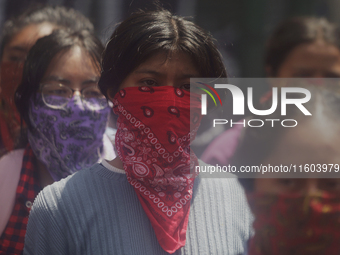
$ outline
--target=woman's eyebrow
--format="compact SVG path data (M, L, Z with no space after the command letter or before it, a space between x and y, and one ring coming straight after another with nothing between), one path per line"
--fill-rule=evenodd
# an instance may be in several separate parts
M166 76L166 74L163 74L154 70L148 69L139 69L141 70L136 70L135 73L140 74L140 73L145 74L152 74L158 76ZM177 76L181 79L184 79L198 77L200 76L196 73L182 73Z
M89 84L98 83L99 79L99 77L95 77L88 79L82 82L82 84Z
M200 75L196 73L190 73L192 74L189 73L187 74L182 74L180 75L182 79L193 78L199 77Z
M58 76L52 75L49 76L43 79L43 81L55 81L65 84L69 84L71 83L70 80L68 80L64 78Z
M161 73L151 69L139 69L141 70L136 70L135 73L151 74L155 75L160 76L163 74Z

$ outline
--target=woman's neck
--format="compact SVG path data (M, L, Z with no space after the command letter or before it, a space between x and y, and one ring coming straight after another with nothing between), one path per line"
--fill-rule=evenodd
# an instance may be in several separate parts
M119 159L121 158L117 157L111 161L108 161L109 164L119 169L124 169L123 164L123 162Z
M54 181L54 180L51 176L46 167L41 161L37 160L37 166L38 170L39 182L42 188L43 188L53 183Z

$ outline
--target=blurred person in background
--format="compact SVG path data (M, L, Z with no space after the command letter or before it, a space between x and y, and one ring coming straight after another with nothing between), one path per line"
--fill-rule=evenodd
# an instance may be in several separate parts
M16 89L21 81L23 66L27 54L38 38L42 37L51 33L55 28L67 28L76 30L85 29L91 31L95 30L92 23L84 16L80 12L63 7L39 6L33 5L25 12L19 16L6 21L3 27L1 40L0 51L1 62L0 65L0 155L17 148L24 148L27 144L27 138L24 134L20 137L20 125L25 126L25 123L20 123L20 117L14 103L14 93ZM14 243L10 241L11 237L5 236L4 232L10 216L14 207L14 202L20 177L20 171L22 164L22 150L15 152L8 157L1 158L0 163L0 203L3 205L0 209L0 252L20 254L23 248L23 241L27 220L28 213L31 208L24 205L27 201L29 206L33 201L34 197L29 199L21 198L20 202L26 209L20 209L24 225L12 231ZM28 192L20 189L20 192ZM19 155L19 159L15 158Z
M15 150L7 154L1 158L0 173L2 183L0 197L2 204L0 211L0 227L1 235L0 242L1 252L20 254L23 248L29 212L36 196L44 187L77 171L90 166L104 158L109 159L114 157L113 146L109 140L104 134L107 124L110 110L106 99L101 93L98 87L98 82L100 74L100 59L103 49L101 42L88 30L75 31L71 30L56 30L50 35L39 39L29 52L24 65L22 82L17 89L15 96L15 102L20 116L27 125L27 133L28 143L25 149Z
M339 133L340 129L340 114L339 110L340 100L339 88L310 87L313 97L305 106L313 116L304 116L297 107L293 106L287 113L287 119L295 119L299 124L295 127L286 128L279 125L274 128L269 124L259 128L246 128L244 136L240 142L231 163L238 168L242 166L269 166L276 167L293 165L291 172L284 175L276 172L266 177L261 177L262 173L257 173L258 178L238 178L246 191L249 204L255 217L254 224L255 234L249 242L249 249L248 254L253 255L299 254L310 255L327 255L340 254L340 178L337 177L339 173L340 143ZM315 168L299 176L300 166L310 169ZM280 115L275 113L270 118L280 118ZM297 167L297 171L293 172L295 166ZM256 117L264 119L266 117Z
M296 17L287 20L280 24L274 31L267 43L265 51L265 68L268 77L279 78L340 78L340 32L339 27L323 18L307 17ZM233 155L244 130L243 125L237 125L225 131L213 140L203 153L201 158L204 162L214 165L218 164L222 166L230 164L230 159ZM271 100L271 90L260 99L261 103L267 100Z
M66 28L75 30L86 29L90 31L94 30L92 23L84 16L79 12L72 9L66 9L65 7L37 6L32 6L25 12L19 16L6 21L3 27L0 49L0 140L0 156L11 150L25 146L26 141L20 141L20 118L14 104L14 92L21 81L23 64L30 49L39 38L49 34L56 28Z
M190 149L190 143L194 138L200 122L200 109L199 94L190 93L190 77L226 77L226 71L219 53L210 34L193 23L164 10L157 11L142 11L132 14L117 27L106 46L103 56L101 77L99 83L102 92L113 104L114 113L118 115L116 141L115 145L118 157L111 161L105 161L46 187L36 198L29 219L25 243L25 254L151 254L242 254L246 240L250 237L251 216L241 187L235 178L202 178L193 173L195 167L203 164ZM190 118L190 110L196 113Z

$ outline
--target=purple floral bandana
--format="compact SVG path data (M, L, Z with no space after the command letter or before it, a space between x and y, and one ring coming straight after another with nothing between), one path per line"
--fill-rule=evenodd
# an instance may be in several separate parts
M31 100L31 105L29 113L30 122L34 131L28 131L28 140L36 157L43 162L54 180L57 181L77 171L92 165L102 158L103 150L103 137L107 123L110 110L108 106L100 110L87 109L83 104L79 96L74 96L63 109L53 109L47 106L43 101L41 94L37 94L35 100Z

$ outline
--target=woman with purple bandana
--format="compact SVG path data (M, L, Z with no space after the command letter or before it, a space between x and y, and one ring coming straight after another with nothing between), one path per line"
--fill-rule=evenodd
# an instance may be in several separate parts
M104 133L106 128L110 111L106 99L101 93L98 87L100 72L99 62L103 47L100 41L90 32L86 30L77 31L61 30L56 30L50 35L39 39L30 51L25 62L22 81L15 94L15 102L22 120L27 124L27 132L28 144L24 150L14 151L3 159L8 161L8 169L18 169L18 186L13 187L14 198L12 203L6 205L7 222L1 231L0 247L7 248L6 252L22 250L30 208L37 194L46 186L84 168L89 167L105 158L111 160L114 156L114 151L111 143ZM15 154L17 160L12 160Z
M46 169L55 182L77 171L90 166L102 159L107 152L112 158L112 146L104 147L103 139L110 110L105 98L101 93L97 84L99 77L99 59L103 49L99 40L87 31L73 32L58 30L39 40L29 53L24 68L23 79L17 90L15 100L18 110L23 120L27 123L28 129L27 133L29 145L40 162L41 168ZM111 149L109 153L103 149Z
M1 34L0 51L0 144L0 156L6 155L6 153L15 149L21 149L25 147L25 141L20 141L20 116L15 106L14 99L14 93L21 81L24 62L30 49L39 38L49 35L55 29L65 29L80 30L84 29L94 32L94 25L84 16L79 12L75 10L60 6L38 5L34 3L25 12L16 17L13 17L5 22L2 28Z

